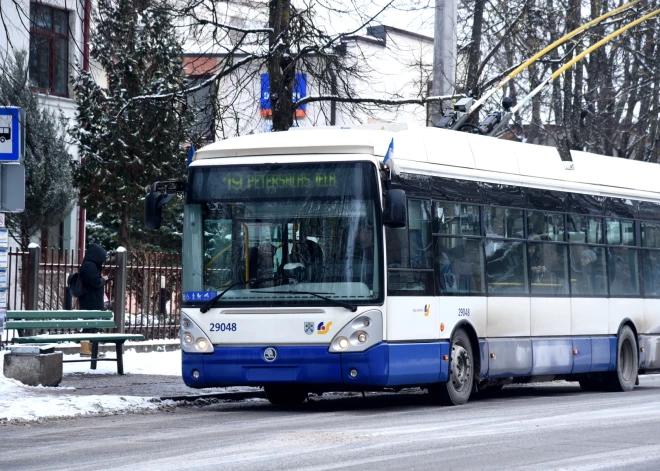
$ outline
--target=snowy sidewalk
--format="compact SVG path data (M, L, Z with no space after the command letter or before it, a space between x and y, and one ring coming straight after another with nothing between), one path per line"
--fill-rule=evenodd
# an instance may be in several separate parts
M96 370L91 370L88 362L74 363L65 363L62 383L57 387L31 387L0 375L0 424L7 421L18 422L91 415L154 411L175 407L175 401L159 399L165 397L196 396L206 394L245 392L259 393L256 388L221 388L198 390L186 387L181 378L181 351L137 353L133 350L127 350L124 354L125 376L116 375L116 362L99 362ZM65 359L77 359L81 357L77 355L65 355ZM0 366L6 352L2 351L0 355ZM114 352L107 354L114 357Z

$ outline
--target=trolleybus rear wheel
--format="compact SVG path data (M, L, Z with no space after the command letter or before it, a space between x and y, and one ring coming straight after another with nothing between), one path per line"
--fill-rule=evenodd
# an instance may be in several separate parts
M308 394L306 390L291 386L285 386L273 385L271 386L265 386L264 388L266 396L270 403L274 405L297 405L302 403L307 398Z
M468 400L473 389L474 377L474 362L472 348L470 340L466 332L462 329L457 331L452 340L451 346L449 370L449 377L447 383L438 383L430 386L429 393L440 403L444 405L458 405L465 404Z
M638 356L637 345L634 333L630 327L626 325L621 330L618 337L617 346L617 355L616 370L608 374L606 380L606 386L608 390L621 392L624 391L631 391L634 387L637 380L638 372Z

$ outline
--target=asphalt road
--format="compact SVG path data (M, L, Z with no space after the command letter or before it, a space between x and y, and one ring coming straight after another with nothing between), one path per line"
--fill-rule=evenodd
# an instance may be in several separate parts
M97 470L101 469L144 470L319 470L342 469L371 470L556 470L660 470L660 376L643 377L639 387L631 393L584 393L571 383L552 383L530 387L509 387L491 398L474 400L462 407L445 408L429 405L422 394L372 395L361 397L325 397L293 409L276 408L261 400L176 408L175 412L86 418L32 425L0 427L0 470Z

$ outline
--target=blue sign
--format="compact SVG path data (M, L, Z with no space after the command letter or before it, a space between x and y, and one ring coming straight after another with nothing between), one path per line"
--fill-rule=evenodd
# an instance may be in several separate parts
M19 108L11 107L0 107L0 161L18 162L23 160L23 144L22 121L24 115Z
M197 291L193 292L183 292L183 301L188 302L202 302L209 301L217 295L216 291Z
M260 108L262 117L268 117L272 116L270 97L269 74L261 74L261 85ZM306 74L295 74L293 96L293 103L295 104L301 99L307 96ZM297 118L306 117L306 104L296 108L294 113Z

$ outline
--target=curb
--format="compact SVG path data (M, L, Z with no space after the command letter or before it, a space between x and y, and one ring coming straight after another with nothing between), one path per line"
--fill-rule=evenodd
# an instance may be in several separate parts
M210 399L225 400L232 400L237 401L254 398L266 398L265 392L261 391L256 391L254 392L235 392L223 393L205 394L195 395L173 396L165 396L158 398L161 400L171 400L177 402L194 402L198 400Z

